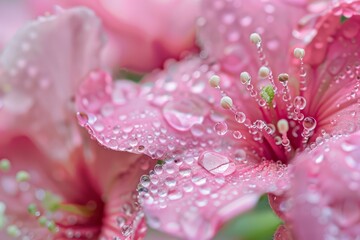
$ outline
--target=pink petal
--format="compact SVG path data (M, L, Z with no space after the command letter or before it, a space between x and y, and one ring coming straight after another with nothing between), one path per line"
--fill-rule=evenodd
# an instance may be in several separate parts
M30 136L45 151L56 159L65 159L74 146L79 145L79 139L73 119L72 99L75 91L83 76L90 70L99 66L98 57L101 44L100 22L91 11L81 8L61 12L52 15L40 18L36 21L28 24L18 32L2 53L1 58L0 76L1 92L1 108L0 115L1 120L0 130L5 130L9 134L22 134Z
M5 226L16 224L21 231L21 237L33 236L33 239L39 240L54 235L45 227L41 227L38 222L39 215L32 215L27 211L29 204L35 204L41 216L45 216L49 219L57 221L63 216L52 212L43 203L46 191L53 196L57 196L60 202L70 202L78 204L85 204L90 200L97 200L90 188L84 188L80 179L85 176L83 172L77 172L76 178L73 174L73 168L80 160L74 156L67 164L57 162L52 159L47 158L28 138L22 137L17 137L7 142L1 142L0 159L8 159L11 164L10 170L2 172L0 176L0 189L1 201L5 206L5 214L7 221ZM29 173L30 177L29 181L21 182L16 181L16 174L23 170ZM0 236L5 236L1 239L7 239L10 237L5 235L6 227L0 231ZM65 217L61 222L65 224L67 221ZM99 232L99 226L93 230ZM75 165L69 165L70 161Z
M212 99L206 99L214 90L209 87L205 79L209 78L208 66L197 59L177 64L173 64L164 72L155 73L150 77L155 84L152 88L150 82L141 86L127 81L112 81L111 77L105 73L99 71L91 73L80 89L77 100L80 124L86 127L93 136L102 144L112 149L146 154L155 158L168 156L177 151L182 151L186 148L203 144L208 145L208 140L216 137L212 128L215 122L210 119L212 103ZM200 75L194 77L190 75L194 72ZM202 65L204 70L196 71Z
M195 49L195 20L198 15L199 9L199 1L187 0L181 0L159 1L154 0L148 1L130 0L112 1L60 0L49 2L38 0L30 0L37 14L43 14L56 4L66 8L76 6L86 6L94 10L102 20L107 31L109 41L105 49L104 60L114 68L124 67L129 68L135 71L149 71L157 67L161 67L166 59L171 58L178 58L183 51Z
M291 235L291 233L284 225L280 225L282 226L279 226L275 234L274 235L274 240L291 240L293 239Z
M260 66L256 52L256 47L251 43L249 38L250 34L256 32L262 35L263 46L273 72L277 74L287 70L288 51L290 46L292 35L292 31L297 22L305 13L305 7L293 1L224 1L212 0L203 2L202 17L198 21L200 42L202 46L204 54L208 55L222 62L222 67L227 71L237 74L245 70L250 72L257 71Z
M287 169L275 163L267 161L259 161L249 156L245 160L241 161L231 158L225 153L220 154L213 151L200 152L194 150L177 158L168 160L163 166L157 165L149 176L142 177L141 182L143 188L139 189L143 207L150 226L167 232L185 239L209 239L214 236L216 232L224 222L237 215L245 212L252 208L262 194L270 192L280 195L287 186Z
M288 224L292 226L294 235L296 239L355 239L360 233L359 225L360 223L360 189L359 184L360 150L359 146L360 142L360 135L358 132L354 134L337 140L332 139L323 145L318 147L309 153L302 154L297 160L295 164L289 203L291 207L287 213L290 219Z
M316 118L318 122L318 128L329 133L347 133L354 132L357 128L357 112L359 111L357 106L358 96L357 92L360 84L357 79L359 74L359 62L358 60L360 36L360 17L358 13L355 9L360 9L360 5L357 0L352 3L344 3L339 7L335 7L318 18L312 30L317 33L305 47L305 63L309 64L307 77L307 89L304 95L308 102L307 107L304 111L304 115L310 115ZM353 9L353 14L349 19L341 24L340 16L335 13L340 9ZM321 135L320 131L315 135Z

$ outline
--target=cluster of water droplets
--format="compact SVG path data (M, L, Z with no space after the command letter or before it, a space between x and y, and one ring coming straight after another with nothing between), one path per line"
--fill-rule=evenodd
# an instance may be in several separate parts
M255 83L264 86L257 89L253 83L252 78L248 72L241 72L240 77L241 83L246 86L246 89L251 97L255 100L261 109L264 119L251 120L233 104L233 100L220 88L220 77L216 75L210 77L209 82L211 86L220 90L222 97L220 103L223 108L229 110L234 114L234 118L236 122L245 126L252 137L252 139L261 143L266 139L273 142L276 145L282 146L286 152L296 152L298 148L303 149L312 135L317 123L313 117L305 117L301 111L305 108L307 103L305 97L302 96L304 90L306 90L306 73L304 69L304 65L303 60L305 53L304 49L296 48L293 55L300 60L301 83L303 86L300 92L301 95L296 96L292 99L288 86L289 74L283 73L278 76L278 79L281 84L282 88L278 89L273 79L272 72L266 59L262 46L261 38L259 34L255 33L250 35L250 40L256 45L258 52L260 61L263 65L259 70L258 75L262 82L269 82L269 85ZM216 133L221 136L226 134L229 129L225 121L216 124L214 128ZM291 128L291 138L302 138L303 146L291 145L290 138L286 135ZM242 132L238 130L233 130L233 137L236 139L246 138L247 133ZM286 111L287 115L279 115L274 112L279 112L278 108L286 108L281 110ZM267 117L277 115L275 120ZM303 133L297 133L301 128ZM276 101L280 101L280 104L276 104Z
M185 235L190 236L194 236L203 231L204 237L211 233L196 227L194 224L199 224L199 215L208 215L203 211L207 211L210 216L215 211L219 211L219 213L228 211L225 206L231 202L244 201L257 201L257 196L251 194L260 191L272 190L275 191L282 191L281 182L285 185L287 176L285 176L283 171L284 167L281 163L273 163L264 160L260 165L247 161L248 158L246 150L239 149L234 154L233 158L226 157L225 155L213 151L197 152L188 151L186 155L181 155L174 159L167 159L165 163L156 165L150 173L141 177L138 191L140 197L141 203L146 209L149 225L154 228L174 231L185 229ZM165 220L166 213L161 213L170 208L174 211L174 215ZM200 224L205 224L204 229L211 227L212 222L202 223ZM245 192L249 194L242 199ZM266 181L268 177L272 180Z

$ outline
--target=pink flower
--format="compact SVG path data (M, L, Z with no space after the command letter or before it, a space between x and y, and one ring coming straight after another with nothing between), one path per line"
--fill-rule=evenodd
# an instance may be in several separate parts
M76 6L85 6L93 9L102 20L106 30L108 39L108 43L105 48L104 58L107 64L113 67L129 68L134 71L149 71L157 67L161 67L166 59L171 58L179 58L183 51L195 49L195 20L198 15L199 9L199 0L178 0L162 1L154 0L148 1L136 0L106 1L70 0L43 1L41 0L30 0L29 2L34 11L38 15L42 15L48 11L56 4L66 8Z
M18 32L1 54L0 81L0 135L0 239L20 238L25 239L140 239L144 236L146 228L136 197L135 191L140 176L145 173L152 164L146 156L110 151L99 146L96 142L89 139L87 134L78 126L74 106L74 94L84 75L93 69L99 68L99 56L103 41L99 19L91 11L84 8L77 8L65 11L60 10L54 15L50 15L28 24Z
M286 221L287 227L282 226L276 234L277 239L289 239L292 234L297 239L323 239L333 233L333 239L352 239L357 235L359 198L358 193L358 134L351 135L358 130L358 106L359 70L358 51L360 39L358 11L353 11L345 22L340 20L338 5L309 19L300 21L301 30L296 28L298 20L305 14L306 5L298 5L298 1L221 1L213 0L203 2L202 16L198 21L199 41L202 47L200 57L189 57L181 62L168 63L166 70L153 73L146 78L144 84L133 86L132 90L123 87L101 71L96 72L96 78L89 76L76 99L79 110L95 121L83 123L101 144L116 150L142 153L165 160L165 165L156 165L149 175L141 178L142 187L139 192L150 226L187 239L210 239L221 225L230 218L253 207L261 194L269 193L274 210ZM358 1L347 1L340 5L342 9L358 9ZM292 35L303 41L305 49L293 47ZM105 115L101 110L105 106L112 111ZM314 165L321 160L325 170ZM342 220L331 218L338 214ZM313 190L316 196L308 195ZM312 199L308 203L304 196ZM357 209L353 214L349 209Z

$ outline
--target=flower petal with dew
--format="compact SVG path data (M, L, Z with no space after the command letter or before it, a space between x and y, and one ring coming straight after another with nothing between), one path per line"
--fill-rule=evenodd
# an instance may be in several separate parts
M18 32L1 54L1 65L0 78L1 96L0 157L0 239L7 239L14 237L37 239L141 239L144 235L146 230L135 192L139 177L149 170L152 164L146 156L125 153L113 152L98 145L89 139L78 125L73 105L74 101L73 97L81 80L90 70L99 67L99 56L102 39L101 30L98 18L89 10L84 8L77 8L66 11L60 10L56 13L28 24Z
M94 56L99 56L102 43L100 22L90 10L83 9L82 11L76 10L70 10L70 14L62 14L60 9L58 15L50 15L29 24L20 30L8 44L1 55L0 96L1 107L0 116L2 120L0 124L0 130L5 132L4 139L8 139L20 132L30 137L38 144L42 151L46 151L56 159L61 160L67 157L72 147L80 145L79 136L73 129L77 127L72 115L68 113L73 111L71 102L75 91L83 76L89 71L100 66L99 60ZM68 50L60 51L55 44L60 42ZM55 32L54 29L59 29L63 27L62 31ZM72 65L65 63L71 60ZM79 47L80 42L85 46ZM49 111L49 109L56 109L56 111Z
M124 89L105 76L96 80L89 78L80 92L78 102L79 109L91 119L84 124L99 142L116 150L137 152L140 145L143 153L164 159L166 164L156 166L153 172L141 179L142 189L139 194L151 225L188 239L211 238L221 224L235 214L251 208L260 194L271 193L280 199L285 198L284 192L291 187L287 166L293 164L301 153L318 147L331 139L336 139L340 136L352 133L358 129L357 65L356 60L358 46L357 10L344 22L333 12L339 8L357 9L358 1L348 1L332 6L333 10L317 15L320 19L315 25L317 31L303 40L307 44L302 48L294 48L290 43L295 21L302 15L291 14L297 7L287 8L289 1L262 2L218 1L205 1L204 16L199 23L200 38L203 44L203 51L200 58L193 57L178 63L169 63L165 71L151 74L148 79L157 79L133 88L134 95L124 94L127 100L118 105L115 96ZM267 32L264 28L282 31L278 40L284 48L277 49L267 42L272 40L274 32ZM101 106L110 106L111 114L102 113ZM235 50L237 55L229 61L226 54ZM285 228L281 228L278 235L291 234ZM247 36L238 35L246 31L248 23L250 28ZM312 51L315 47L325 47L320 52ZM102 91L91 90L97 83ZM227 31L234 33L229 41ZM335 60L335 68L327 68ZM243 43L244 49L237 47L239 42ZM247 12L252 16L244 20ZM260 22L251 26L252 20ZM275 209L281 216L282 209ZM311 60L325 59L317 63ZM327 40L318 44L318 39ZM277 199L272 199L275 208ZM96 129L98 123L104 127ZM302 34L295 34L298 39Z

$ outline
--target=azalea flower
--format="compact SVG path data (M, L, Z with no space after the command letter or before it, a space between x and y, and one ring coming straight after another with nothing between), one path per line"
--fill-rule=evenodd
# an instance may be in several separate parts
M153 165L146 156L108 150L100 146L88 136L78 124L74 107L74 95L82 79L89 71L100 67L100 54L103 43L103 36L99 19L90 10L83 8L67 10L58 9L56 13L26 24L7 45L1 54L0 81L0 197L0 239L141 239L145 234L146 228L141 210L137 202L136 188L140 177Z
M286 226L281 226L275 237L288 240L292 235L296 239L354 239L358 234L359 207L358 148L358 76L359 1L344 1L314 15L305 17L308 6L306 1L223 1L211 0L202 2L202 16L198 21L198 32L202 50L199 56L191 56L180 62L168 62L166 69L146 76L142 85L135 85L130 89L126 89L128 98L124 99L122 93L124 88L103 71L95 71L96 78L89 76L82 86L77 97L77 105L80 112L89 118L83 124L100 143L115 150L146 154L154 158L165 159L165 164L156 166L147 176L141 176L139 192L149 225L185 239L210 239L221 225L229 219L252 208L262 194L269 193L272 206L278 215L284 219ZM105 106L109 110L105 115L101 109Z
M66 8L77 6L86 6L93 10L101 18L107 34L108 42L104 49L104 63L113 68L127 68L133 71L148 72L157 67L161 67L166 59L171 58L177 58L181 57L182 52L186 50L195 50L195 20L199 13L200 0L174 0L166 1L152 0L148 1L136 0L106 1L70 0L72 1L64 0L47 1L39 0L27 0L29 7L36 15L43 15L50 10L56 5Z

